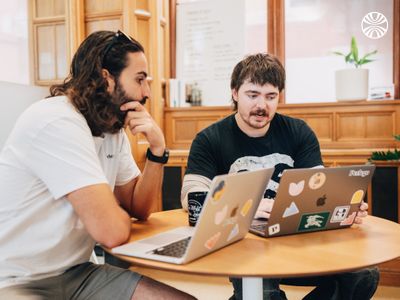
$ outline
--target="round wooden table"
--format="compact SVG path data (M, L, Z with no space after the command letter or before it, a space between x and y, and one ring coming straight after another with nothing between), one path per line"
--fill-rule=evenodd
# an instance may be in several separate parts
M368 216L362 225L354 225L347 229L315 232L270 238L262 238L248 233L244 239L208 255L184 265L177 265L132 257L112 254L122 260L134 265L171 271L209 276L222 276L243 277L244 298L255 299L262 297L262 278L274 278L301 277L339 273L351 271L385 262L400 257L400 224L376 217ZM180 209L155 213L146 221L133 223L130 241L141 239L180 226L187 226L188 222L187 213Z

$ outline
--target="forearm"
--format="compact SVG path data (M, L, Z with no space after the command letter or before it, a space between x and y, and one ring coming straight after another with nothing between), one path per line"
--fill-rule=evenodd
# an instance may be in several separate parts
M161 187L163 178L163 164L152 162L147 160L142 174L139 178L132 195L131 204L130 208L131 208L130 214L134 217L142 220L146 220L151 213L155 202L158 198L161 191Z
M130 234L131 224L129 216L118 204L110 188L107 184L96 184L79 189L67 195L67 198L87 230L94 240L110 248L120 245L128 239Z
M193 174L188 174L184 176L181 193L181 203L184 210L187 211L188 203L187 195L189 192L200 191L208 191L210 187L211 181L210 179L204 176Z

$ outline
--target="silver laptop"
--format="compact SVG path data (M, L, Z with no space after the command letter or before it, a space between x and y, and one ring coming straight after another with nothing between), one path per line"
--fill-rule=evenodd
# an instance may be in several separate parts
M181 227L144 239L113 248L112 253L161 261L178 264L183 264L198 258L237 241L241 239L246 235L257 208L275 168L271 168L225 175L217 176L212 180L210 191L207 195L200 215L195 227Z
M285 170L282 175L272 210L269 219L254 219L250 228L250 232L266 237L271 237L315 231L324 230L345 228L351 226L354 221L375 169L374 165L360 165L358 166L351 166L330 168L312 169L295 169Z

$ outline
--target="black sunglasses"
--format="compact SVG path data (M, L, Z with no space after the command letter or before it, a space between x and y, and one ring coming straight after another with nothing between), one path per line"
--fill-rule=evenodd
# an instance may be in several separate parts
M114 47L116 43L121 42L126 42L135 44L135 43L132 38L122 31L118 30L113 37L110 42L105 49L104 52L102 61L104 66L104 62L105 58L110 50Z

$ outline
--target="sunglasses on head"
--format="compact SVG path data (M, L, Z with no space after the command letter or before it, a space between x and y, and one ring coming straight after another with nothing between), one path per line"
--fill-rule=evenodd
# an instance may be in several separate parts
M122 31L118 30L113 37L107 46L104 51L103 58L103 63L104 65L104 60L110 50L119 42L123 42L134 43L133 39L125 33Z

